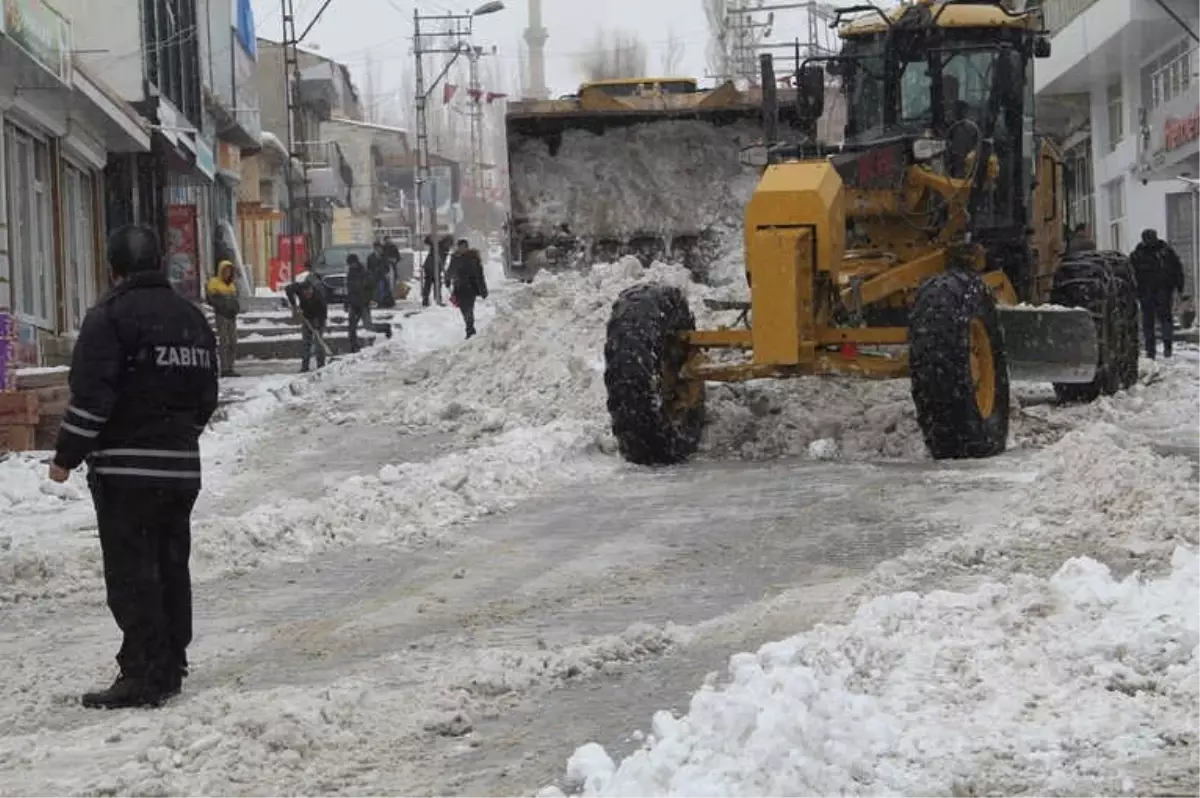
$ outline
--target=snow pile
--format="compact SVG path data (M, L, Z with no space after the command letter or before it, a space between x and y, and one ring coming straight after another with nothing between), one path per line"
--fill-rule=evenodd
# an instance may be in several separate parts
M48 593L63 595L75 589L78 584L97 578L100 574L98 553L91 563L81 569L73 567L67 553L60 547L46 545L47 540L66 537L82 545L95 545L95 526L92 506L83 471L74 471L65 484L52 483L46 476L51 453L22 452L0 456L0 602L14 601Z
M956 583L969 586L980 579L1020 572L1048 575L1068 557L1086 555L1123 569L1138 568L1149 571L1164 569L1177 545L1195 546L1198 538L1200 507L1191 460L1181 456L1163 457L1119 428L1099 422L1070 432L1053 445L1035 454L1019 475L1026 486L965 534L934 542L877 566L856 594L863 596Z
M544 142L529 138L519 143L510 155L514 217L527 218L534 229L549 231L566 222L573 234L589 238L645 232L697 233L711 227L739 228L744 210L757 181L757 168L740 164L741 149L761 141L761 127L749 122L721 127L695 120L680 120L608 129L602 136L584 131L567 131L553 156Z
M990 582L969 593L899 594L868 602L847 625L823 627L730 659L728 686L707 686L693 697L689 713L680 719L658 712L649 744L614 768L594 747L581 749L571 764L571 775L587 795L823 795L1136 794L1194 792L1198 670L1200 563L1194 550L1177 549L1170 574L1149 582L1133 576L1118 582L1103 565L1086 558L1071 559L1049 579L1018 575L1008 585Z
M273 794L384 794L395 791L395 783L413 783L416 777L408 771L399 779L393 769L407 770L416 759L412 746L427 756L430 737L461 738L473 732L475 722L511 708L529 688L564 683L661 653L681 638L679 629L638 624L618 634L556 650L539 647L494 649L458 648L451 640L433 650L411 650L362 663L333 683L319 687L275 686L262 689L233 685L181 696L159 711L115 713L107 720L86 713L86 724L44 733L0 735L0 765L6 773L5 791L14 794Z
M694 283L684 268L655 262L648 270L629 256L614 264L599 264L584 273L539 274L533 283L502 298L488 332L459 347L442 350L409 366L367 419L372 423L426 426L452 431L544 424L556 419L572 418L605 435L609 424L603 378L605 336L612 305L623 289L645 282L660 282L681 288L687 296L699 327L732 323L733 314L708 312L702 301L718 295L717 290ZM887 458L921 459L926 455L906 382L814 377L791 380L764 380L741 385L709 385L707 426L701 452L716 459L759 459L808 455L810 444L825 439L821 451L848 459Z
M592 429L568 422L555 422L539 427L517 427L475 447L462 447L431 462L381 466L376 476L352 477L316 499L298 497L253 508L239 517L207 519L195 525L193 557L197 574L204 579L282 559L300 558L325 549L354 544L419 544L445 533L445 529L503 511L534 492L586 478L600 478L615 466L611 458L588 457L613 452L613 443Z

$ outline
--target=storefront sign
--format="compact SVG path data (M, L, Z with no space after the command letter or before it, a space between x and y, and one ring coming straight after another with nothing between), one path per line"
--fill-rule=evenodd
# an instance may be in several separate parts
M0 30L17 44L33 59L60 81L69 85L71 78L71 25L64 16L43 0L2 0L3 12L0 22Z
M16 386L15 362L16 358L16 318L7 310L0 310L0 392L15 390Z
M167 276L172 285L181 296L197 301L200 299L200 280L198 264L197 239L197 210L195 205L169 205L168 211Z
M214 178L216 170L216 166L213 148L206 137L198 135L195 140L196 150L196 167L210 180Z
M1168 118L1164 125L1164 134L1165 148L1168 152L1200 138L1200 110L1185 118Z
M280 234L278 238L278 255L279 259L291 265L293 274L303 270L308 262L308 250L306 237L302 235L291 236Z

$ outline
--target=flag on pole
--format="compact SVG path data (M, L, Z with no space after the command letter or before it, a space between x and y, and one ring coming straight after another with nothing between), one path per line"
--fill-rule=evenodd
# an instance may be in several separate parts
M488 92L486 94L486 102L489 104L498 99L502 99L508 96L506 93Z
M479 102L481 97L483 94L482 90L478 89L468 89L468 93L470 97L475 103Z
M456 85L448 83L444 85L443 94L443 103L448 104L453 97L458 87Z

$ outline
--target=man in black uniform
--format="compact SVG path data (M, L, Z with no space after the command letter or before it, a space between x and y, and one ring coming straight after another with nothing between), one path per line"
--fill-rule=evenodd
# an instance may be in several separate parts
M121 672L110 688L82 695L84 707L111 708L156 705L179 692L187 672L186 649L193 637L190 576L190 515L202 483L198 438L218 405L216 338L199 308L175 293L164 274L157 239L150 227L130 226L114 232L107 252L115 287L87 313L75 346L69 378L70 402L59 432L49 478L60 483L85 460L89 463L88 481L97 515L109 609L125 638L116 659Z
M488 294L481 257L478 251L469 247L467 239L459 239L447 269L445 281L447 286L451 291L452 300L462 314L468 339L476 334L474 309L477 298L487 298Z
M429 248L422 267L422 305L428 307L430 303L430 296L435 286L441 268L450 252L452 240L450 236L445 236L440 239L435 247L430 236L426 235L424 241Z
M1135 272L1135 276L1143 319L1143 333L1147 358L1156 359L1156 324L1161 333L1164 357L1171 358L1173 351L1173 297L1176 291L1182 293L1185 286L1185 276L1181 260L1170 245L1158 238L1156 230L1148 228L1142 232L1141 241L1131 254L1130 259Z

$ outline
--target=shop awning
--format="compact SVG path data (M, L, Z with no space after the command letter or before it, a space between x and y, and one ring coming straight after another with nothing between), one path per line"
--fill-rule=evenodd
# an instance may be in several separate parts
M72 83L76 100L85 120L103 136L105 147L110 152L125 153L150 151L150 127L131 105L115 94L112 89L94 77L76 61L72 74Z

